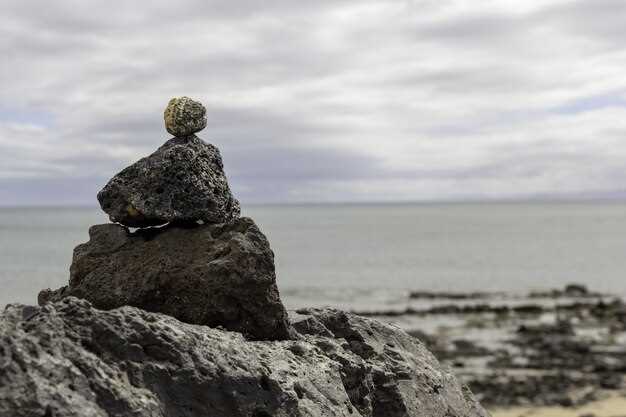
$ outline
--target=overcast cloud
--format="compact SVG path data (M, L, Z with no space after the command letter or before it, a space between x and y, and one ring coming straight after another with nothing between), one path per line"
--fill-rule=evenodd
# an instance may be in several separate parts
M189 95L208 106L208 127L198 135L220 147L233 190L243 202L259 202L428 200L622 195L626 181L626 4L623 0L546 1L532 0L316 1L111 1L103 2L2 0L0 12L0 205L41 204L95 204L95 194L115 172L155 149L169 137L163 128L162 111L171 96Z

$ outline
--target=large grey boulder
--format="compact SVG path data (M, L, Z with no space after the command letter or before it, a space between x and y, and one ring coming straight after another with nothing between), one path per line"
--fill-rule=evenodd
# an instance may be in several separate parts
M195 136L189 136L172 138L151 155L140 160L115 175L98 194L98 199L102 209L108 214L111 220L132 227L141 227L165 224L171 222L195 222L199 220L211 223L218 223L231 221L240 215L240 204L232 195L224 172L222 159L218 149Z
M38 299L42 303L72 295L89 300L98 308L110 309L126 305L136 306L149 311L165 313L188 323L218 326L240 332L253 339L284 339L289 337L287 314L280 300L276 282L273 253L266 238L250 218L240 218L231 223L188 227L170 226L158 229L141 229L132 233L122 225L108 224L92 226L89 231L90 241L75 247L68 286L53 292L44 289Z
M368 319L330 310L304 311L293 320L302 333L298 340L250 342L237 333L179 322L171 317L128 307L105 311L95 309L86 301L71 297L56 303L49 303L42 307L8 306L0 319L0 415L16 417L95 417L160 416L265 417L359 417L484 417L488 415L465 388L417 341L399 329Z

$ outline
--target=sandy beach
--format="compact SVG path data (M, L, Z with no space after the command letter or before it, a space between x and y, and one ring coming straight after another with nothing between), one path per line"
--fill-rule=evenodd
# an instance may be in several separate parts
M489 410L493 417L579 417L583 416L608 417L617 417L626 415L626 397L618 394L612 394L603 399L592 402L580 407L526 407L498 408Z

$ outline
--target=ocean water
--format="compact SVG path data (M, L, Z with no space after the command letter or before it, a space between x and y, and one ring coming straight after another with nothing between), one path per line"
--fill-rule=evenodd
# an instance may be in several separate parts
M253 217L268 237L276 256L278 283L283 299L289 308L327 305L350 309L374 309L402 305L411 290L464 291L522 291L560 287L570 282L583 283L596 290L626 295L626 203L586 202L578 203L401 204L395 205L326 205L250 206L245 208L244 215ZM36 304L36 295L41 288L55 288L67 283L73 247L86 240L89 225L106 222L105 214L94 208L0 208L0 306L10 302Z

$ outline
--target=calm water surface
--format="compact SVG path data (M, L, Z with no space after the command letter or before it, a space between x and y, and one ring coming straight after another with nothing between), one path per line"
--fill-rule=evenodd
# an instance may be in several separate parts
M584 283L595 289L626 295L626 204L622 203L502 203L494 204L267 206L248 206L244 214L254 218L269 238L276 255L279 288L288 307L307 305L331 305L346 308L377 308L405 302L408 290L502 290L521 291L562 286L570 282ZM92 224L107 222L100 210L83 208L0 208L0 306L10 302L36 303L38 289L64 285L67 281L73 247L87 240L87 229Z

